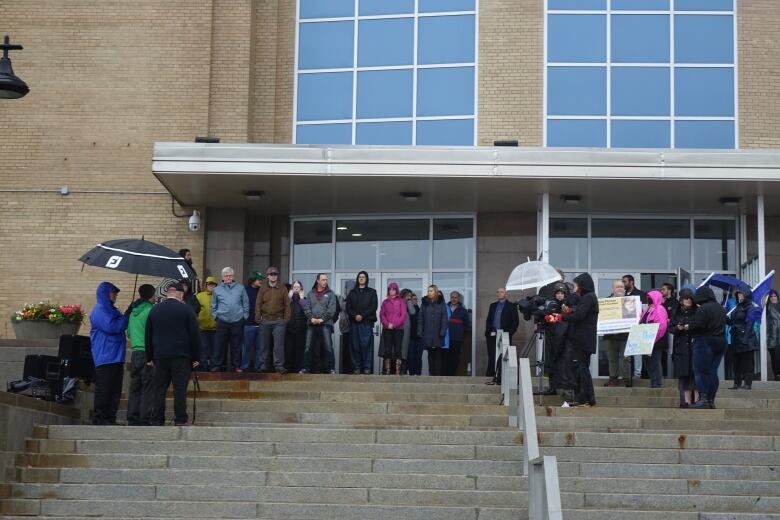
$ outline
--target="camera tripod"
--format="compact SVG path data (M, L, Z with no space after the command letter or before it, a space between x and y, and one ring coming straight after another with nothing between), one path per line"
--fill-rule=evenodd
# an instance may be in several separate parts
M547 350L547 336L543 327L542 327L533 334L520 353L520 357L528 357L538 340L542 340L542 344L541 355L537 357L537 359L534 365L537 371L537 390L533 394L539 396L539 405L542 405L542 396L547 395L544 390L544 369Z

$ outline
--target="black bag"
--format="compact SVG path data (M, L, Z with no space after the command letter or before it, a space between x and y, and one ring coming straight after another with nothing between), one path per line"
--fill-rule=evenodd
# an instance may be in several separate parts
M91 351L91 345L89 336L69 335L62 335L59 340L59 349L58 353L59 357L62 361L62 376L65 377L84 379L87 383L93 381L95 377L95 370L94 363Z

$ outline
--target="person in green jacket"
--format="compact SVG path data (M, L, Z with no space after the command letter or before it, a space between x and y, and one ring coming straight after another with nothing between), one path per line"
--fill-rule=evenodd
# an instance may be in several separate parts
M127 332L131 345L131 376L129 390L127 412L127 420L129 425L134 426L148 425L152 417L152 410L154 398L153 377L153 369L147 365L145 349L145 334L147 319L152 309L156 291L152 285L144 284L139 287L138 291L140 298L131 304Z

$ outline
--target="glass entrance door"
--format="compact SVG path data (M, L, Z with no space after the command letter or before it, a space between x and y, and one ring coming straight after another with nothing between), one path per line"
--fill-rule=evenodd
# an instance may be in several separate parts
M623 275L630 274L637 280L641 279L641 273L611 272L598 272L592 274L598 298L607 298L612 294L613 284L616 280L621 280ZM597 352L591 361L591 373L592 377L609 377L609 370L608 359L605 345L602 336L598 336Z
M369 286L377 290L378 303L379 307L386 297L387 287L391 282L397 283L400 289L408 288L418 295L421 301L429 284L427 273L415 273L369 272ZM338 372L343 373L352 370L349 340L349 336L340 332L338 326L335 327L334 350ZM357 272L353 273L339 273L335 275L334 289L337 293L342 303L353 286L357 276ZM376 375L381 373L382 360L378 355L381 330L381 326L378 319L374 326L374 364L373 371ZM423 374L427 369L427 359L423 358ZM377 309L377 318L379 313L379 309Z

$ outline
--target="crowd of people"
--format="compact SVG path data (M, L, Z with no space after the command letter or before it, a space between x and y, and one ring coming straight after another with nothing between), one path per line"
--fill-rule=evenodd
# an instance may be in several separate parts
M349 357L353 374L372 374L374 367L374 328L377 321L382 325L378 355L383 359L382 374L422 375L423 353L427 350L430 375L456 375L464 339L470 329L468 312L461 302L462 294L453 290L447 303L437 286L431 285L419 304L415 293L391 281L380 304L376 290L369 285L368 273L362 270L343 296L338 297L330 287L327 273L319 273L312 288L307 292L299 280L287 285L280 281L278 268L269 266L264 275L253 270L246 285L236 282L233 268L225 267L221 272L221 284L212 275L205 278L203 290L197 291L198 283L185 280L169 285L165 299L157 304L156 288L145 284L138 289L138 297L123 314L114 306L120 289L108 282L101 283L97 290L97 304L90 315L92 348L96 369L94 424L115 424L125 362L125 335L131 346L128 423L132 425L164 424L166 391L173 384L175 424L187 424L186 389L193 370L216 372L336 373L333 339L335 326L339 328L344 346L349 344Z
M628 333L604 334L603 341L608 358L609 378L604 386L632 386L634 378L647 374L651 388L661 388L663 384L663 361L671 346L672 374L678 381L680 408L714 408L719 385L718 371L726 353L730 355L733 372L733 389L751 389L755 370L754 359L759 346L757 324L749 311L753 307L751 290L741 287L733 287L731 297L721 304L709 286L684 286L677 297L673 284L665 283L658 289L644 292L636 288L632 275L627 275L613 282L611 297L638 296L643 304L639 324L659 324L651 354L644 356L624 356ZM548 302L536 312L538 330L544 337L544 367L549 379L548 395L555 395L562 389L565 400L575 406L594 406L595 399L590 371L590 356L596 353L598 313L598 303L592 278L584 272L567 285L561 272L561 281L542 288L538 294ZM512 305L506 305L506 291L499 289L499 301L491 305L486 326L489 360L494 358L496 330L501 329L513 334L517 329L518 320ZM767 304L768 342L775 377L780 376L780 304L777 291L772 290ZM495 377L498 369L491 364L486 375Z

